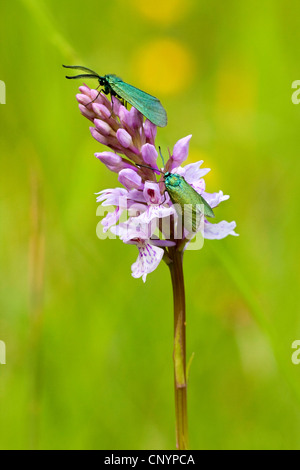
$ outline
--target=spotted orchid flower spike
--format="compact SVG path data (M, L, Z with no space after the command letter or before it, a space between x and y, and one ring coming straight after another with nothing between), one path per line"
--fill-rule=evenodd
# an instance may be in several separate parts
M133 107L129 111L113 96L112 103L102 94L84 85L79 88L80 92L77 96L80 111L94 125L90 127L91 135L100 143L108 147L108 151L99 152L94 155L110 170L118 174L118 180L122 187L101 190L98 194L97 202L101 202L103 206L115 206L114 211L108 213L102 222L104 232L109 230L119 237L124 243L137 245L138 251L138 259L132 266L132 277L146 279L147 275L155 270L163 258L168 259L169 247L184 246L184 241L189 242L188 234L183 229L183 239L174 239L158 236L162 220L166 218L176 226L178 214L170 197L165 191L164 179L160 174L158 164L158 152L155 145L156 126L148 120L143 121L143 115ZM180 166L187 159L191 135L181 139L176 143L164 169L170 175L180 175L191 188L200 195L212 210L230 197L221 191L214 193L206 193L204 177L210 170L202 167L203 161ZM200 225L204 239L221 239L229 235L236 235L235 231L236 223L223 221L216 223L211 223L206 216ZM126 210L127 220L120 222L120 217Z

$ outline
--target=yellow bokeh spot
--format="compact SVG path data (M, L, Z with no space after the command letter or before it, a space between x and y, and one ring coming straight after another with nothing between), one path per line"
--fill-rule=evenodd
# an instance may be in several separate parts
M134 8L137 11L143 16L149 19L158 23L165 24L170 24L174 23L183 17L187 12L189 10L193 0L153 0L149 1L137 0L130 0Z
M175 94L186 87L191 81L194 74L194 58L188 49L179 42L171 39L163 39L153 41L139 49L133 58L132 63L134 74L138 79L141 88L150 93L161 95L168 95Z
M254 110L256 102L256 75L254 71L249 68L249 66L244 66L237 61L229 60L221 66L219 71L217 95L217 104L220 111L239 112L246 113Z

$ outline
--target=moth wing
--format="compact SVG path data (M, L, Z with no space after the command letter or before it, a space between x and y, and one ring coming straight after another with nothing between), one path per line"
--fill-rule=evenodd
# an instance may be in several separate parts
M193 206L199 206L200 211L205 217L209 217L213 218L215 217L214 213L212 209L205 199L190 185L185 181L186 185L185 186L185 196L186 200L193 204Z
M214 218L215 217L214 213L212 209L205 199L200 195L199 196L201 200L201 205L203 205L204 213L205 216L208 217Z
M144 115L148 119L154 124L160 127L163 127L167 125L167 115L165 110L157 98L123 81L117 77L113 75L107 75L106 77L112 89L122 98L134 107Z
M183 222L184 228L190 232L196 233L198 231L202 221L203 221L203 214L199 205L186 204L184 205L183 216Z

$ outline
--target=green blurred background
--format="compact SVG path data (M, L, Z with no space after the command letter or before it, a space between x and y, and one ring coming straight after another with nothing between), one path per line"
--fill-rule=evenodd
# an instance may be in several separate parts
M117 180L92 154L103 149L89 134L89 122L80 116L74 96L80 83L67 81L61 64L81 64L103 73L116 73L126 81L158 96L168 111L169 125L158 131L157 142L165 148L192 133L188 163L202 159L212 170L206 179L209 193L221 189L232 197L217 209L217 220L236 220L239 237L206 242L203 251L187 251L184 264L187 301L187 341L188 357L195 352L188 387L190 439L192 449L295 449L300 447L300 367L291 363L292 342L300 338L298 213L300 202L299 175L300 107L291 103L292 82L300 78L299 55L299 3L272 0L245 2L238 0L221 1L175 0L130 1L2 0L0 20L0 79L6 83L6 104L0 106L1 132L1 188L0 211L1 222L0 339L6 343L6 365L0 365L0 449L175 449L172 349L173 320L171 284L167 267L163 263L146 281L132 279L130 267L137 257L137 248L115 240L97 240L95 192L118 185Z

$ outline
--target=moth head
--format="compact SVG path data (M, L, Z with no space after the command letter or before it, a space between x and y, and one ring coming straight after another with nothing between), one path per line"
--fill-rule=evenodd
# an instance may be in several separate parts
M164 177L165 183L166 181L169 186L176 186L180 185L182 177L179 175L174 173L168 172L167 171L164 175Z
M108 83L107 82L105 78L105 77L97 75L99 76L97 77L99 82L100 86L104 86Z

